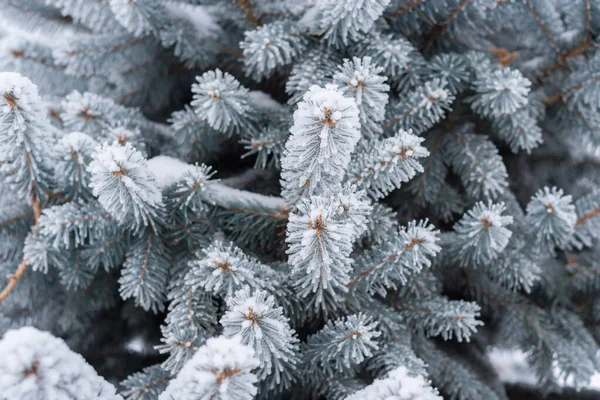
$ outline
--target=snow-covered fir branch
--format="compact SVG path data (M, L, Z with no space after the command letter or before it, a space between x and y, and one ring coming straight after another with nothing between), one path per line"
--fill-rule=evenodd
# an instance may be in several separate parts
M594 384L600 374L600 249L600 51L600 0L425 1L417 0L0 0L0 399L22 400L169 400L388 399L517 400L543 397L574 400L600 399ZM501 369L494 348L520 354L518 374Z

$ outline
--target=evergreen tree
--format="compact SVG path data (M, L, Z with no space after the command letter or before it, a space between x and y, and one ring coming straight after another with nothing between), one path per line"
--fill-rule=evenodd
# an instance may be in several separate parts
M600 392L586 391L595 373L600 373L600 147L600 0L12 0L0 1L0 400L329 399L518 400L549 396L556 399L600 398ZM507 379L490 349L520 350L527 374Z

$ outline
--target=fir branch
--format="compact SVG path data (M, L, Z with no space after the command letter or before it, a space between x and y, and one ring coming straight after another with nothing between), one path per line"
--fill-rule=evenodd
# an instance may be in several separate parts
M461 1L458 5L450 14L441 24L442 26L446 27L452 23L465 8L469 2L471 0L461 0Z
M553 38L548 29L544 24L535 8L531 3L531 0L523 0L529 10L533 18L555 51L559 56L562 52L560 47L554 38Z
M405 14L412 11L412 10L420 5L425 0L413 0L413 1L401 8L397 10L392 14L392 18L396 18L400 17Z
M28 259L24 259L22 263L19 266L16 272L8 277L9 282L0 294L0 304L9 296L13 289L14 289L25 272L27 268Z
M261 25L260 21L255 17L253 8L251 2L248 0L236 0L237 5L243 10L245 14L248 21L255 27L257 27Z
M20 280L26 272L28 265L29 260L25 257L14 274L8 277L9 281L5 287L0 294L0 304L2 304L15 288ZM35 226L38 227L41 214L41 206L34 194L31 200L35 221Z
M600 207L589 212L577 219L575 226L576 227L580 226L597 217L600 216Z

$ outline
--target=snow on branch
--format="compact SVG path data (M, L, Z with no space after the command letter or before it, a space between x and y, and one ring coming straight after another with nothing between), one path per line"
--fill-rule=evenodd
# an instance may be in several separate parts
M387 77L379 74L384 70L372 62L371 56L362 58L354 57L352 61L345 59L343 65L339 67L339 71L333 76L333 82L341 87L345 95L350 95L354 97L360 113L361 127L363 136L371 138L382 132L381 123L385 117L385 108L388 102L388 97L389 85L385 84Z
M253 112L253 108L248 100L248 90L242 86L233 76L218 69L217 70L205 72L203 75L196 78L197 82L191 86L194 97L191 103L195 112L201 119L206 120L211 127L221 132L229 134L239 132L243 129L252 129L251 123L254 117Z
M333 321L329 320L325 326L317 333L309 337L302 349L307 371L312 375L306 379L331 378L336 372L351 371L352 367L361 363L373 353L378 347L377 338L382 334L377 329L378 324L369 317L363 314L353 314Z
M313 23L314 29L324 34L329 43L336 46L347 45L349 41L358 41L362 33L369 32L377 19L381 16L384 10L390 2L390 0L373 0L369 1L359 0L349 0L342 2L335 0L323 0L317 4L316 18Z
M504 203L494 204L489 200L488 203L479 202L471 209L463 217L454 227L455 234L450 243L450 251L453 255L455 260L463 266L476 266L487 265L497 258L507 245L513 233L507 227L514 219L510 216L502 215L506 208Z
M527 214L526 221L530 237L535 246L539 246L543 250L554 252L555 247L563 249L567 248L573 237L577 220L577 215L570 195L565 195L561 189L544 187L544 189L538 191L526 207Z
M122 224L132 227L135 232L145 226L150 225L154 226L160 216L162 206L162 196L153 176L147 167L146 158L128 142L123 146L117 142L111 144L103 144L93 155L93 160L88 167L92 175L90 185L102 206Z
M200 290L217 294L224 298L231 297L238 290L247 285L255 289L260 289L266 286L266 278L262 272L263 266L257 260L246 255L235 245L226 243L220 240L216 240L206 248L197 251L195 259L191 260L189 264L190 268L185 280L187 285L195 291Z
M298 361L298 340L295 336L294 330L290 329L289 320L283 314L283 309L276 306L274 297L261 290L251 291L248 286L227 298L228 310L221 319L220 323L224 327L223 336L228 337L239 336L242 343L253 348L260 363L257 375L260 380L270 380L270 389L284 390L289 388L294 379L292 375Z
M428 157L429 151L421 144L425 139L400 129L396 136L378 141L371 142L366 148L355 155L348 171L348 180L359 187L366 189L370 196L376 199L384 197L393 190L401 187L402 183L409 182L418 172L423 172L423 168L418 159Z
M64 341L46 332L40 331L32 327L24 327L19 329L8 331L0 341L0 393L8 399L64 399L85 400L89 399L106 400L123 400L121 396L116 393L116 388L98 375L82 356L71 351Z
M413 221L383 242L377 245L356 260L354 268L356 277L349 284L350 288L362 284L369 292L378 292L385 296L386 288L395 288L406 283L409 276L419 273L422 269L431 266L431 259L440 252L441 248L437 243L439 239L439 231L427 220Z
M372 384L350 396L346 397L345 400L384 400L392 398L398 400L440 400L443 398L438 394L437 389L432 388L429 383L421 375L414 375L409 372L406 367L402 366L389 372L386 377L375 380Z
M27 78L12 72L0 72L0 161L0 177L17 192L19 196L28 200L34 199L38 201L45 198L51 175L49 152L42 151L44 145L52 142L52 134L53 130L47 118L36 86Z
M478 79L474 83L474 90L478 93L472 97L472 106L474 111L486 117L496 117L513 113L528 103L527 95L530 89L531 83L528 79L524 78L518 70L504 69L500 69L493 72Z
M447 111L451 109L451 105L455 97L447 87L447 82L443 79L435 78L418 87L410 92L393 104L388 113L391 117L389 121L382 127L385 129L392 128L396 129L411 130L418 134L423 132L430 128L444 117Z
M299 104L297 110L294 114L294 124L291 130L291 134L286 144L284 156L282 160L282 175L283 197L292 203L304 196L334 192L341 181L350 160L350 156L360 137L359 111L353 99L344 97L336 85L326 85L324 89L318 86L312 86Z
M246 74L252 76L255 80L260 80L273 74L276 69L282 66L290 63L299 56L306 46L307 41L304 37L300 35L299 30L292 21L278 21L273 23L264 25L254 30L245 32L245 39L240 43L240 47L243 51Z
M257 376L251 371L260 365L252 348L241 344L239 338L232 338L216 337L208 340L185 365L174 380L170 382L166 390L159 396L158 400L187 399L207 399L224 400L228 399L245 400L252 400L257 392L256 386Z
M457 132L446 136L445 146L447 161L460 178L468 194L477 199L482 197L489 198L495 198L504 192L508 185L508 173L496 146L486 136L474 134L469 132L473 127L466 125Z
M294 283L298 288L299 295L305 297L312 293L316 295L315 306L325 307L325 300L326 294L334 297L341 292L347 291L346 285L349 281L350 257L354 240L359 236L366 227L366 223L356 224L356 220L339 201L335 196L328 198L317 196L313 196L298 202L298 212L290 214L288 225L288 233L287 237L289 260L293 267L292 272ZM353 202L356 209L370 210L359 204L361 200L357 198Z

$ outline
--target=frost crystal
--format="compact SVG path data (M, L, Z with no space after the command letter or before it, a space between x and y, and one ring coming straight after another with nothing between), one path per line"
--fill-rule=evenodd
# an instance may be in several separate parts
M330 0L323 0L317 3L318 8L316 22L321 30L325 32L325 35L331 43L336 45L347 44L349 40L355 41L359 39L362 32L368 32L390 2L390 0L348 0L344 1Z
M24 114L28 113L35 114L42 113L42 101L38 93L37 87L27 78L15 72L2 72L0 75L0 95L3 101L0 104L0 112L2 116L2 121L4 124L6 116L12 112L20 111ZM12 130L20 130L24 128L24 117L18 115L22 113L16 113L15 118L11 121L14 123Z
M301 36L292 21L281 21L259 27L258 29L250 31L246 31L244 41L239 44L243 51L247 74L252 75L255 79L259 80L272 74L277 67L290 63L301 51L306 43L305 39Z
M48 159L52 154L51 148L43 150L40 146L48 145L53 139L51 133L52 129L44 113L41 100L38 94L37 87L28 79L17 73L7 72L0 72L0 171L6 182L16 189L21 197L29 197L33 194L37 199L45 197L45 191L51 168L48 164Z
M382 334L377 329L378 323L364 314L356 314L338 319L334 322L330 320L319 332L309 337L304 347L304 355L308 370L318 376L328 376L335 370L348 372L352 370L352 367L363 362L367 358L372 356L372 352L378 348L377 338Z

